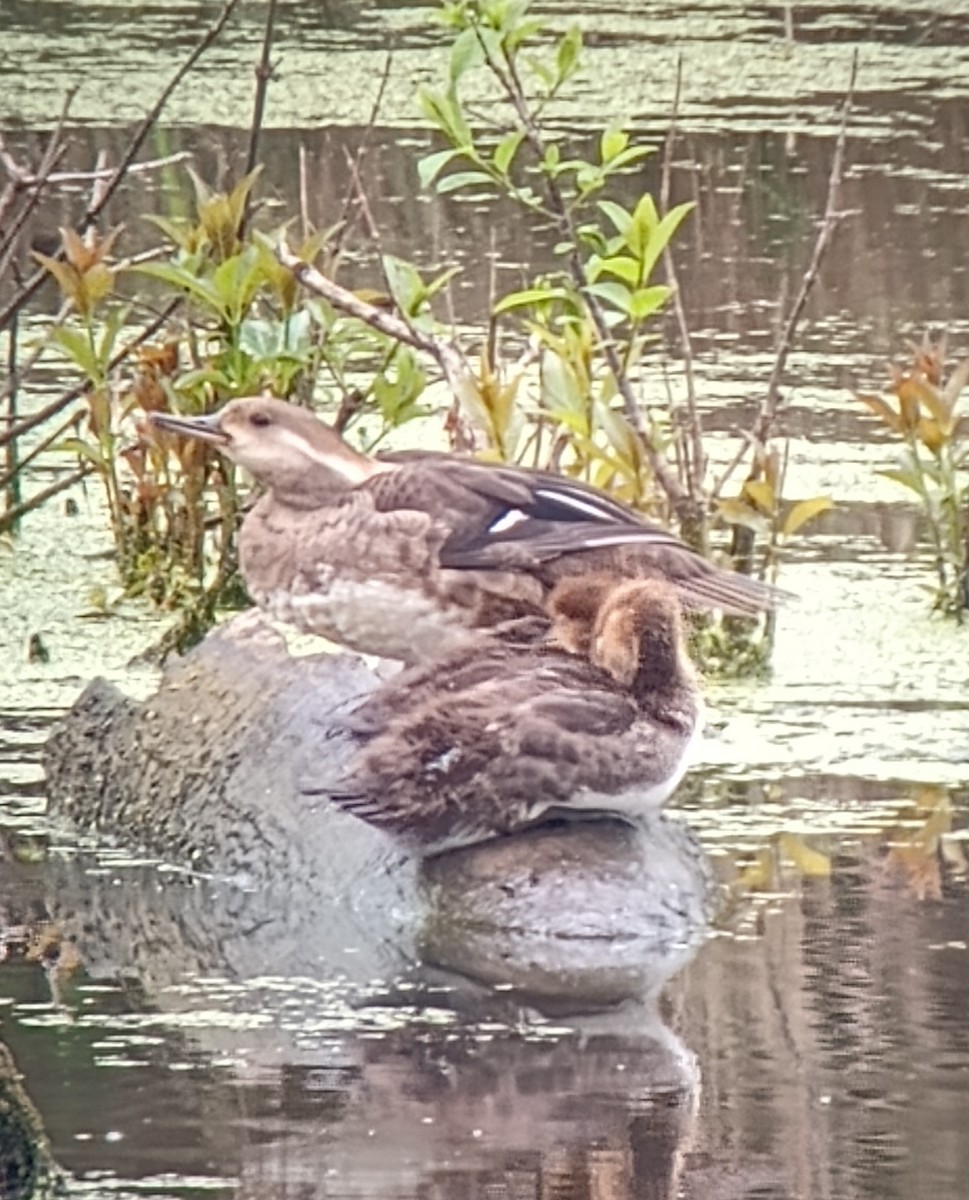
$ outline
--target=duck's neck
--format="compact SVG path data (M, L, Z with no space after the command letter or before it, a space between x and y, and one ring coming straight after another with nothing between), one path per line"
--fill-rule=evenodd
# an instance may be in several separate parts
M293 477L282 475L265 483L276 504L298 510L306 510L328 507L376 475L388 469L386 465L349 450L338 457L326 458L322 456Z

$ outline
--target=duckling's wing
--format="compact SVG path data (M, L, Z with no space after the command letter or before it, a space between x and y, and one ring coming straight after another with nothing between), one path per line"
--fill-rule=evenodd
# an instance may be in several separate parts
M635 704L627 694L616 691L595 689L590 685L583 690L561 688L548 694L531 698L530 703L518 713L521 745L527 748L533 739L532 734L540 729L552 730L576 742L584 742L590 739L614 736L622 733L631 726L637 715Z

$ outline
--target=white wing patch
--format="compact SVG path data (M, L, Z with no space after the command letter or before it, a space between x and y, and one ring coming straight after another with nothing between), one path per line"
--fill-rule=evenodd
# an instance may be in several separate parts
M600 521L607 521L614 524L616 518L611 511L604 510L593 501L588 501L568 491L553 489L547 489L539 487L535 489L535 494L540 497L551 500L566 507L570 507L576 511Z
M488 528L488 532L492 534L497 534L502 533L520 524L528 519L527 515L519 509L514 508L508 510L493 521Z

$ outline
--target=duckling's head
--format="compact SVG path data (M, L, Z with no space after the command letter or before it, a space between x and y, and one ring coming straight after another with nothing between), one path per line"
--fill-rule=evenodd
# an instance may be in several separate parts
M164 413L152 413L148 419L157 428L210 442L231 460L241 466L282 500L298 501L301 496L310 498L351 487L370 477L378 468L368 459L354 450L309 410L266 395L235 399L214 414L194 417L182 417Z
M552 623L550 640L571 654L585 656L590 654L595 622L606 595L622 581L616 577L598 573L590 573L585 575L567 576L558 582L548 597L546 608Z
M692 676L692 669L684 648L681 610L676 594L668 584L658 579L626 580L604 590L593 628L589 656L592 662L608 672L621 684L640 694L664 691Z

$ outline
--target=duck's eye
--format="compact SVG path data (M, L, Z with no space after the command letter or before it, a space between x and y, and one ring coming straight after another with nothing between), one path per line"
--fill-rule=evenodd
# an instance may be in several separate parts
M267 427L272 423L272 419L268 414L261 412L255 412L250 415L249 421L252 426L261 427Z

